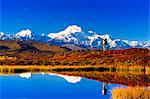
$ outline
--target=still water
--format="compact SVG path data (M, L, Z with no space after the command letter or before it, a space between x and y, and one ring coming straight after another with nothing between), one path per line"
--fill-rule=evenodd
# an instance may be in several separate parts
M111 91L113 88L120 87L124 87L123 85L106 83L102 82L97 82L99 81L83 78L82 77L70 76L64 75L51 73L47 74L42 73L40 74L22 73L23 74L18 74L11 76L6 76L8 75L2 76L0 76L0 99L111 99ZM106 88L105 92L107 92L104 94L102 89Z

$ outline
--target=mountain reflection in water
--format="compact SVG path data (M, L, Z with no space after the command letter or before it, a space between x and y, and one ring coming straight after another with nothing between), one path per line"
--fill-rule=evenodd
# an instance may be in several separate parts
M32 75L31 73L30 73L22 73L18 75L23 78L29 79Z
M103 87L104 82L99 82L95 80L88 79L74 76L70 76L66 75L52 73L44 74L45 73L40 74L22 73L20 74L19 74L11 76L0 76L1 89L0 91L1 95L1 99L44 99L109 99L111 96L111 89L118 87L124 87L123 85L115 84L107 84L107 90L106 94L104 94L102 93Z
M48 75L53 76L57 76L62 78L66 80L67 82L72 83L77 83L81 81L81 77L73 76L64 75L60 74L52 73L48 73ZM32 73L28 72L30 73L22 73L18 75L22 78L24 78L28 79L32 77ZM42 72L41 74L43 74Z
M81 81L81 77L73 76L64 75L52 73L49 73L49 75L56 76L60 77L66 80L67 82L72 83L77 83Z

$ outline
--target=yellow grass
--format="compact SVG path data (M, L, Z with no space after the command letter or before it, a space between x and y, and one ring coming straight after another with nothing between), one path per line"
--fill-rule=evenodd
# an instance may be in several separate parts
M138 86L136 87L121 88L113 89L112 92L112 99L150 99L150 87L146 87L148 88L144 87L144 88Z
M124 71L127 70L139 71L143 69L144 68L137 65L135 66L125 66L127 67L123 66L109 65L79 65L71 66L67 65L69 66L65 65L60 65L56 66L46 65L48 66L42 65L0 65L0 68L6 68L4 67L15 68L30 68L28 67L33 68L38 68L36 67L41 68L49 68L53 67L58 68L82 68L93 67L97 68L95 67L111 68L117 68L115 69L119 71L122 70ZM150 71L150 67L148 66L146 66L146 70L149 71Z
M11 61L15 61L18 60L14 57L2 56L0 56L0 61L9 60Z
M144 73L143 70L142 72L143 68L135 67L137 66L128 68L126 67L127 68L123 67L125 68L120 68L113 66L106 66L108 67L102 66L93 66L89 65L85 66L46 66L42 65L36 66L37 65L22 66L23 65L11 66L3 65L1 66L0 64L0 74L5 73L6 70L8 74L9 72L13 73L14 69L19 69L17 70L22 69L27 70L33 72L38 69L40 71L52 71L56 69L70 69L70 68L74 70L76 69L83 68L91 68L91 67L95 69L102 67L105 68L109 68L109 71L105 71L105 73L110 74L108 73L113 74L111 73L123 75L128 74L135 74L140 75L138 74L143 74L143 73L148 75L149 73L150 75L150 68L148 67L146 67L146 71ZM115 72L112 72L113 68L115 68Z

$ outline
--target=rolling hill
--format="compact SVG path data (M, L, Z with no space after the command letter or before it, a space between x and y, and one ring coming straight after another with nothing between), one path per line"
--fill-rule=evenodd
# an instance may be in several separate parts
M110 50L106 51L96 50L82 50L84 49L79 50L72 50L64 47L54 46L47 44L39 42L33 41L23 41L1 40L0 43L0 58L1 56L3 60L0 59L0 64L3 65L54 65L72 65L70 66L76 65L74 66L81 65L101 65L105 66L109 65L122 66L150 66L150 56L149 49L143 48L133 48L122 50ZM78 49L78 45L77 48Z

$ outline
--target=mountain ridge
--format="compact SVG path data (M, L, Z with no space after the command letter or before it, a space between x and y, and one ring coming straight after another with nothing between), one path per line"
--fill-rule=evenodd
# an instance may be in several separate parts
M23 30L15 34L6 34L2 32L0 32L0 40L14 40L27 41L34 40L38 42L50 44L48 45L56 45L71 48L75 48L73 47L69 47L75 45L76 49L77 47L81 47L76 50L85 49L102 49L102 39L106 38L108 42L108 49L120 49L137 48L150 48L150 40L148 41L143 42L126 40L118 39L114 39L108 34L104 34L100 35L93 31L84 32L81 27L77 26L78 25L74 25L70 26L65 29L64 30L57 33L50 33L47 35L43 34L39 35L35 35L31 30L27 29L28 30Z

